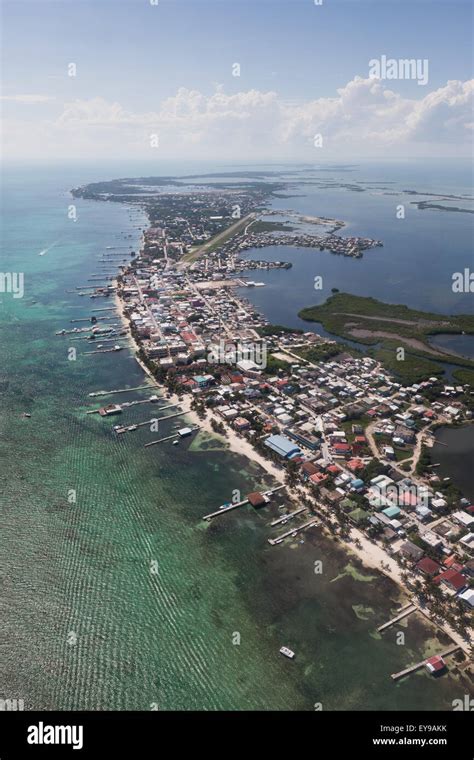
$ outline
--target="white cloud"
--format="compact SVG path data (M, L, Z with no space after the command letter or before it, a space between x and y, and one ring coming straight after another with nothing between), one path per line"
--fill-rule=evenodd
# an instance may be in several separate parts
M4 96L0 96L0 100L26 104L34 104L48 102L56 99L52 96L45 95L39 94L18 94L16 95Z
M182 87L150 112L135 113L126 109L122 104L99 97L75 100L64 104L62 112L49 122L35 123L35 130L45 140L44 151L73 157L79 151L94 156L145 157L150 154L150 134L160 135L160 150L164 157L260 158L265 156L305 158L316 157L385 155L388 148L391 155L434 155L466 153L472 134L472 108L474 82L449 81L446 85L417 99L402 97L380 80L355 78L337 91L335 97L291 103L273 91L261 92L254 89L227 95L219 85L211 96ZM14 144L21 140L22 128L17 122L11 138ZM323 137L323 149L313 148L314 135L320 133Z

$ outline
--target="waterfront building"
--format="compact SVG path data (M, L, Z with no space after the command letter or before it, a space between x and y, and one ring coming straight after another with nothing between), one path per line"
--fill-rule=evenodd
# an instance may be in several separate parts
M267 447L274 451L283 458L290 459L301 454L301 449L297 446L294 443L284 436L278 434L269 436L264 442Z

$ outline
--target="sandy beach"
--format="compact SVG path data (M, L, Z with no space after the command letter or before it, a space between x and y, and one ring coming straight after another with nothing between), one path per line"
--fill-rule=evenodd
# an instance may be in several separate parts
M218 438L226 443L230 451L245 457L252 462L256 463L279 484L285 483L285 471L276 467L274 463L264 457L255 450L249 441L244 438L227 425L225 436L221 435L213 430L211 423L211 419L220 420L207 410L205 419L201 419L197 413L191 409L191 397L187 394L180 399L176 393L169 396L171 403L176 404L184 411L192 424L198 426L200 430ZM367 568L375 569L388 577L395 582L406 596L412 599L412 593L403 582L402 570L396 561L385 552L383 548L368 540L364 533L355 528L351 528L351 543L344 544L346 550L358 557ZM116 290L114 297L118 313L123 323L127 328L131 347L135 354L135 358L154 386L163 393L164 387L158 384L149 369L137 356L139 347L131 334L128 321L124 313L123 303ZM429 611L418 607L419 611L434 625L445 633L470 657L470 646L453 628L446 623L440 625L432 620ZM297 494L286 493L296 507L300 506ZM318 508L329 515L329 510L325 506L318 502ZM328 530L324 529L327 535L331 535ZM360 545L356 546L356 540Z

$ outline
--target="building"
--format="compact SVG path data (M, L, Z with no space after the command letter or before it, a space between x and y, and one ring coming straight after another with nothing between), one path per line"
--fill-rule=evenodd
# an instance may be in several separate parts
M416 569L424 575L432 577L440 572L441 568L439 564L430 558L428 557L423 557L416 565Z
M400 514L401 512L399 508L395 506L385 508L386 509L382 510L383 514L391 520L397 518Z
M435 674L444 671L446 666L444 661L442 657L437 655L426 660L425 667L427 671L431 674Z
M246 418L242 417L238 417L234 420L233 424L234 428L239 431L243 431L249 429L250 427L250 423Z
M463 592L459 594L459 598L463 604L467 606L468 608L473 609L474 607L474 589L468 589Z
M451 514L451 518L460 525L464 528L470 528L474 523L474 517L465 512L461 510Z
M116 404L111 404L107 406L99 409L99 414L104 417L118 414L122 412L122 409L120 405Z
M312 450L315 450L319 448L321 444L321 440L317 437L308 432L306 432L300 429L292 429L286 428L284 432L299 443L308 448ZM287 420L282 419L282 416L277 418L284 424L292 419L287 414Z
M400 553L409 560L412 560L413 562L417 562L423 557L424 553L422 549L411 542L412 541L407 540L401 545L400 549Z
M304 462L301 468L303 474L303 478L306 480L311 476L316 474L320 471L318 467L314 464L311 462Z
M302 450L286 437L277 434L269 436L264 442L264 444L283 458L290 459L301 454Z
M456 592L460 592L466 587L467 583L466 577L454 569L448 569L436 577L435 580L442 583L452 590Z
M267 503L267 498L260 492L253 492L248 494L247 498L249 503L254 507L258 507L262 506Z

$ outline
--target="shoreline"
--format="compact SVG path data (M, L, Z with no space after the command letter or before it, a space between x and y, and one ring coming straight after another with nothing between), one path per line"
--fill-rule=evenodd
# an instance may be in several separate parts
M177 394L170 394L170 402L179 405L193 424L198 425L200 430L227 442L229 451L247 458L251 462L256 463L279 484L285 484L284 472L280 470L271 462L255 451L250 442L242 438L231 428L227 425L225 438L214 430L211 425L212 415L208 412L203 420L190 407L191 400L186 395L180 401ZM348 555L355 555L366 568L376 570L394 582L405 597L411 600L414 595L403 582L401 569L397 562L376 544L368 540L364 534L353 526L350 531L351 543L340 541L340 545ZM158 383L149 369L138 356L139 346L131 333L129 323L124 313L123 303L117 285L117 280L114 280L116 287L114 295L114 302L121 320L126 328L130 347L134 352L136 361L155 387L163 393L164 387ZM435 622L427 609L421 609L417 604L418 610L437 631L446 635L461 648L465 655L470 659L470 644L448 624ZM321 529L327 539L333 536L321 524ZM297 496L288 494L288 498L298 507ZM360 542L360 548L355 545L356 540Z

